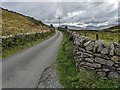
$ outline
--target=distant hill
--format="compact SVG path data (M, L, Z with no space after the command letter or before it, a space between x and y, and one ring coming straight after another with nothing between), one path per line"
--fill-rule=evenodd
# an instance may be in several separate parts
M118 26L111 27L108 29L120 29L120 25Z
M120 31L120 25L116 26L114 26L103 30L107 31Z
M113 25L102 26L98 27L92 26L88 26L84 28L85 27L80 27L72 25L68 25L67 24L68 29L75 30L97 30L110 31L120 31L120 25L117 26ZM61 25L61 28L64 28L66 25ZM108 27L108 28L107 29L107 27Z
M49 26L46 25L40 21L34 19L34 18L27 16L25 16L21 14L11 11L10 11L6 9L0 8L0 9L2 12L2 35L4 36L16 34L23 33L39 32L49 32L50 30Z

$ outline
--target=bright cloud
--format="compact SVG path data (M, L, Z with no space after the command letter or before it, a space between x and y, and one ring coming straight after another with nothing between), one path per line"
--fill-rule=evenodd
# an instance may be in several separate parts
M12 10L16 12L22 13L22 14L31 16L39 20L41 20L46 23L58 23L58 17L62 18L61 19L61 23L62 23L79 26L84 27L90 25L97 26L112 25L117 23L119 14L120 13L119 6L120 3L117 2L120 0L44 0L44 3L43 0L26 0L26 2L21 2L23 0L16 0L20 2L7 2L9 0L1 0L5 2L3 2L1 7L6 8L10 10ZM13 0L12 0L10 1L15 1ZM43 2L40 2L41 1ZM72 2L73 1L75 2Z

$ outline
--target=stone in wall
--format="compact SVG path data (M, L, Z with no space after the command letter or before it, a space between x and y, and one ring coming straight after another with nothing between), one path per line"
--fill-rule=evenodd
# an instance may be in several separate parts
M78 58L74 61L78 63L82 61L84 61L80 58Z
M115 63L110 60L109 59L106 63L106 65L111 66Z
M85 47L87 51L88 50L92 51L94 47L95 42L94 44L94 42L90 42L90 43Z
M92 58L85 58L85 61L92 63L94 62Z
M118 70L116 71L120 71L120 67L116 69Z
M110 60L110 57L106 56L108 55L100 54L94 54L95 57L99 57L105 59L106 60Z
M119 56L120 56L120 45L117 43L114 42L110 43L110 55L114 56L113 55L115 54Z
M81 62L82 64L84 64L84 66L88 66L89 68L94 68L94 69L101 68L101 65L97 63L91 62L91 61L88 61L89 59L88 59L87 62L85 62L83 63ZM82 65L83 66L83 65Z
M101 68L101 64L93 63L93 65L95 69L100 68Z
M81 55L81 52L79 51L74 54L76 55Z
M82 67L88 70L94 70L94 68L92 67L86 66L84 66Z
M87 51L83 48L79 47L78 50L82 52L83 52Z
M111 70L106 68L105 68L101 69L105 72L109 72Z
M120 57L116 56L112 56L114 57L111 57L111 60L115 62L119 62L120 61Z
M91 42L90 39L88 42L84 43L84 47L88 46Z
M79 62L78 61L80 62L83 61L81 57L82 56L75 56L74 59L75 62Z
M110 79L112 79L119 78L119 74L116 72L109 72L108 77Z
M96 42L95 40L94 52L101 52L103 50L104 46L103 42L101 40L97 40Z
M106 64L106 60L98 57L95 57L95 62L102 64Z
M109 53L109 48L103 48L103 51L102 49L101 53L106 55L107 54Z
M89 54L93 54L93 52L88 50L85 51Z
M118 64L114 63L114 67L118 68L119 67L120 67Z
M83 53L82 52L81 57L86 58L92 58L95 57L91 54L87 53Z
M81 45L79 46L84 47L84 43L88 42L89 41L88 38L84 37L85 36L80 36L80 41Z
M112 66L113 67L106 65L102 65L102 69L109 69L110 71L114 71L115 73L116 69L116 68Z
M119 56L120 56L120 46L119 48L115 48L115 54Z
M82 39L80 40L82 44L83 47L84 45L84 43L88 42L90 39L86 37L82 37Z
M87 62L80 62L78 68L79 66L79 69L87 64L85 63Z
M75 40L74 43L76 45L81 45L79 41L80 40Z
M113 43L110 43L110 55L113 56L114 54L115 48Z

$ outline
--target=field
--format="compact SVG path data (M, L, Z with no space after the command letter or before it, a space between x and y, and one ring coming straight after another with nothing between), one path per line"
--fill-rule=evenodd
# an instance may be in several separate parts
M111 42L115 42L120 43L120 32L116 32L108 31L107 32L103 31L75 31L78 33L83 36L89 37L93 39L96 39L96 34L98 34L99 40L100 38L103 42L107 43Z
M98 30L78 30L80 31L76 30L71 30L77 32L78 33L82 36L84 36L94 39L96 39L96 34L98 34L98 38L102 40L102 41L106 43L115 42L120 43L120 29L119 31L120 27L120 26L115 26L107 29L96 31Z

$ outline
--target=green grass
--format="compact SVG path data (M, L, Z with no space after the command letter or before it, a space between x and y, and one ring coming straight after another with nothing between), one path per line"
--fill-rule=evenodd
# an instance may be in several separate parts
M83 69L80 71L76 68L75 63L73 59L73 47L72 43L69 39L66 31L62 31L64 36L63 39L62 43L59 50L56 62L55 64L55 68L56 68L58 72L59 78L60 83L62 84L64 88L114 88L118 87L118 82L115 80L104 80L104 78L102 77L100 77L94 74L90 71L88 71L84 69Z
M106 31L108 32L102 31L91 31L83 30L85 31L81 30L83 31L74 31L76 32L83 36L89 37L93 39L96 39L96 34L98 34L100 40L101 39L103 42L108 43L112 42L116 42L120 43L120 32L116 32L115 30L115 32L111 31Z
M70 41L69 40L67 36L67 33L63 32L64 38L63 36L63 40L58 53L58 57L56 62L56 66L58 70L59 74L60 81L62 85L66 88L70 87L69 88L75 87L78 85L74 85L76 81L76 80L80 79L76 76L79 76L79 71L75 66L75 64L73 60L73 54L72 50L73 52L72 42Z
M2 54L2 58L5 58L10 56L19 52L32 46L36 45L45 40L46 40L54 35L54 32L51 33L45 37L34 40L36 41L29 42L25 42L24 45L15 46L15 47L9 50L7 50L3 53Z
M83 69L81 69L80 73L79 77L80 75L79 79L80 77L80 87L83 88L118 88L118 80L108 80L101 76L97 76L99 75L93 73L90 71Z

